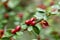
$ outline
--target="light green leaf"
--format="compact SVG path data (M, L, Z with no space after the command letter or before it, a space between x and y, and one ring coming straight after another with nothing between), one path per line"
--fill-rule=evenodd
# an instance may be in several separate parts
M27 27L27 25L22 25L21 27L22 29L26 29Z
M16 1L18 0L11 0L8 2L8 6L11 8L15 8L18 4L20 1L21 0Z
M30 25L28 28L28 31L32 31L33 29L32 25L31 27Z

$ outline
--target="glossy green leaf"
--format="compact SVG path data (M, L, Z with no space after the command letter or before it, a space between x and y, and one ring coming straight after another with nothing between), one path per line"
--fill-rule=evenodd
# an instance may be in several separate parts
M37 12L41 13L45 13L46 12L40 11Z
M35 26L34 25L33 29L36 34L39 34L40 32L40 30Z

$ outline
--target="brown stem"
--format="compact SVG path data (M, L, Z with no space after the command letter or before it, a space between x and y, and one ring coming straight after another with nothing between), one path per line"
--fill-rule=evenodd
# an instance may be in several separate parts
M40 40L40 35L38 35L37 38L37 40Z
M15 39L11 37L10 40L15 40Z

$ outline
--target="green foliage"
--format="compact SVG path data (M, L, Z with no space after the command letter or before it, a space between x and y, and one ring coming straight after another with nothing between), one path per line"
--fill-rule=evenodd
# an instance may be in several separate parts
M33 26L33 29L35 33L39 35L40 31L36 26Z
M8 37L4 37L0 40L10 40L10 38Z
M50 32L52 31L52 29L48 28L45 30L45 29L42 29L42 27L41 24L39 24L42 19L48 21L50 25L49 26L52 25L51 28L53 28L53 25L52 24L54 23L52 23L52 19L54 19L53 21L56 21L53 17L53 15L57 15L57 16L60 16L60 14L59 14L60 12L59 12L59 9L60 9L60 3L56 1L56 3L54 5L50 6L50 0L44 0L44 2L42 2L44 4L41 9L40 7L36 7L39 6L40 4L37 5L33 2L31 0L9 0L8 2L7 0L0 0L0 29L3 29L4 30L4 37L1 38L1 40L10 40L10 36L12 36L15 40L17 40L17 39L20 40L19 38L21 37L25 31L31 32L34 31L35 34L34 35L37 34L37 35L40 35L40 32L42 32L43 31L43 34L42 34L44 37L47 36L47 35L50 36ZM35 23L36 22L36 25L32 26L31 25L27 25L25 23L25 21L33 17L36 17ZM12 29L14 29L17 25L21 26L21 30L19 32L16 32L16 34L13 35L11 32ZM57 35L54 35L54 38L57 40L60 38L60 36ZM21 18L21 15L19 15L20 13L23 14L23 17ZM46 9L42 9L42 8L44 8L44 5L47 7ZM52 12L52 9L56 9L56 11ZM60 21L58 21L58 20L60 20L60 19L57 20L57 22L60 22ZM54 27L54 29L59 27ZM57 23L54 22L56 25ZM5 14L8 14L8 15L5 15ZM38 20L39 22L37 23ZM39 1L38 3L40 3ZM45 31L46 33L44 33ZM52 17L50 18L50 17ZM49 19L47 20L47 19ZM55 2L55 1L54 1ZM7 18L6 18L7 17ZM40 20L40 21L39 20ZM54 25L55 26L55 25ZM60 26L60 25L59 25ZM0 34L1 35L1 34ZM52 37L52 36L51 37Z

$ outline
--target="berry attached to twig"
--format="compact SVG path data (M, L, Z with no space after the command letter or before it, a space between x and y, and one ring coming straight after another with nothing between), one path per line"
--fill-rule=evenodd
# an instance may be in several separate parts
M40 23L42 27L43 28L47 28L49 25L47 21L46 20L42 20Z

